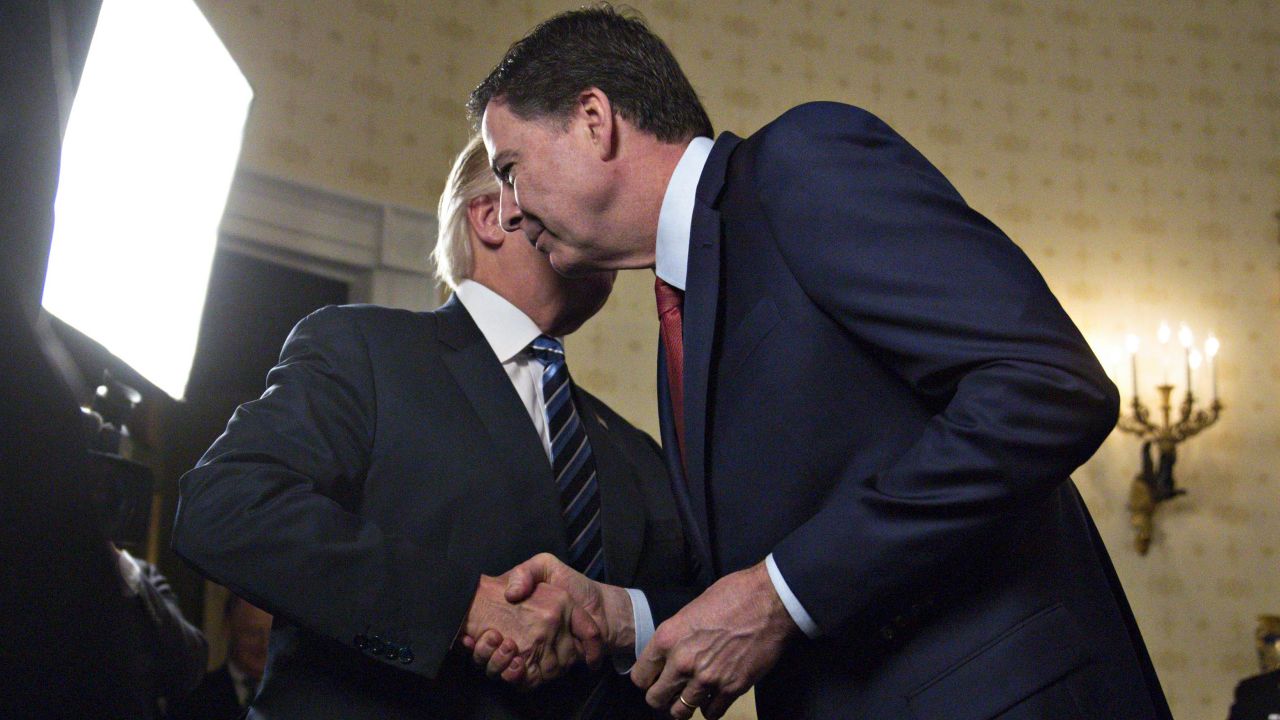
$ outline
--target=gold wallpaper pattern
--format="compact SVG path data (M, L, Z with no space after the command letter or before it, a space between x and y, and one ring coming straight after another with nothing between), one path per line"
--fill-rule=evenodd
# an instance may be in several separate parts
M1076 477L1118 567L1177 718L1224 718L1236 680L1257 671L1250 643L1255 614L1280 611L1280 513L1277 314L1280 303L1280 251L1274 214L1280 207L1280 0L866 0L856 3L833 0L639 0L634 3L680 58L718 128L748 134L794 104L819 98L858 104L882 116L934 161L973 205L993 219L1031 256L1128 395L1127 365L1117 355L1125 332L1139 332L1150 342L1158 321L1183 322L1221 337L1220 378L1226 410L1221 423L1183 448L1177 475L1191 493L1159 509L1155 544L1147 558L1134 554L1124 504L1138 461L1138 441L1116 433ZM276 0L199 0L256 91L242 162L259 171L355 196L433 210L452 156L467 138L464 99L509 44L537 21L574 4L541 0ZM656 339L650 274L626 273L605 312L571 340L575 377L653 433L657 431L653 394Z

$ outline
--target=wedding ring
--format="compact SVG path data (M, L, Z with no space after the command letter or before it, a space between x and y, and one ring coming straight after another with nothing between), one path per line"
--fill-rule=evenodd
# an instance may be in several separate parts
M684 698L682 694L678 696L679 702L691 710L697 710L698 706L691 703Z

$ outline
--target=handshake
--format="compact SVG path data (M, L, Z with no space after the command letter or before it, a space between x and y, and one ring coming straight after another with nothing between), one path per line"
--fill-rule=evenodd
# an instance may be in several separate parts
M462 643L488 674L523 688L532 688L555 678L580 660L594 667L604 654L629 651L636 646L636 631L630 594L623 588L591 580L544 552L498 577L482 576L460 636ZM631 669L631 681L645 692L646 703L678 720L689 719L697 708L710 720L723 716L730 704L770 670L799 630L778 597L763 562L725 576L658 627Z
M634 648L635 632L631 599L626 589L593 581L549 554L542 552L499 577L482 576L461 634L462 644L472 652L473 660L490 675L528 690L557 677L580 660L594 667L604 655Z

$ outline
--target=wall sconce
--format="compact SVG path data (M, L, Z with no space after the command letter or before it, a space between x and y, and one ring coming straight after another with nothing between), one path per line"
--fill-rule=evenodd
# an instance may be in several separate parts
M1157 334L1161 367L1163 374L1161 383L1156 386L1159 398L1160 424L1152 421L1150 408L1141 401L1138 380L1138 354L1140 339L1131 333L1126 340L1130 359L1133 394L1130 413L1121 415L1117 425L1121 431L1135 435L1142 440L1141 469L1131 484L1128 509L1135 532L1135 547L1140 554L1146 555L1152 539L1154 511L1159 504L1187 492L1176 486L1173 471L1178 445L1203 431L1216 422L1223 407L1218 398L1217 370L1216 357L1221 345L1215 336L1209 335L1204 344L1204 353L1193 346L1192 331L1183 323L1177 336L1184 351L1185 390L1176 422L1172 418L1172 398L1175 387L1169 376L1172 331L1167 323L1162 323ZM1211 378L1212 398L1207 410L1197 407L1197 399L1193 391L1195 374L1206 357ZM1153 461L1152 452L1154 447L1158 457Z

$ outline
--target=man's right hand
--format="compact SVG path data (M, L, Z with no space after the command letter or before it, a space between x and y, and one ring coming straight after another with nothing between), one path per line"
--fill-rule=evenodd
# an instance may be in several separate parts
M565 590L573 601L588 613L602 633L602 640L607 651L615 653L632 650L635 644L634 614L630 595L624 588L591 580L549 553L541 553L515 567L504 576L507 581L505 596L509 602L520 602L546 583Z
M508 581L506 576L498 578L482 575L463 628L465 645L479 658L487 655L486 671L492 676L501 676L503 680L529 689L556 677L579 660L594 666L602 655L602 634L595 621L564 589L545 583L539 584L517 602L507 600Z

